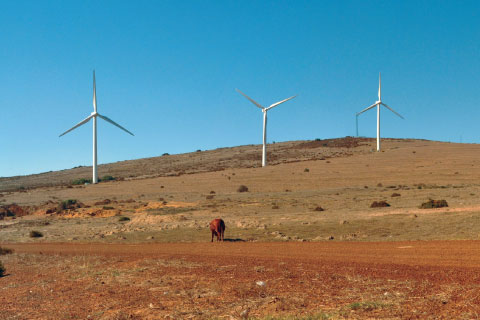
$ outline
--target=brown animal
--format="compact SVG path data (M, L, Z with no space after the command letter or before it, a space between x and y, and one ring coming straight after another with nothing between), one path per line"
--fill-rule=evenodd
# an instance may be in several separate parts
M210 229L212 233L211 243L213 240L214 236L217 236L217 241L224 241L224 237L225 225L224 221L221 219L218 218L213 220L210 223Z

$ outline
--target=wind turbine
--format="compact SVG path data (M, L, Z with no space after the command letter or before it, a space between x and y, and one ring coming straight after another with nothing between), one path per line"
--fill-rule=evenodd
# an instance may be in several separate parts
M77 128L88 122L91 119L93 119L93 172L92 183L98 183L97 168L97 116L123 130L133 136L135 135L129 131L113 121L109 118L98 113L97 112L96 86L95 75L95 71L93 71L93 104L94 110L91 115L86 118L73 127L63 133L58 137L60 137Z
M266 152L266 136L267 116L267 111L283 103L296 97L296 95L280 101L273 104L266 108L261 105L252 99L242 92L240 90L236 89L236 91L243 95L246 98L255 105L262 110L263 114L263 141L262 162L262 167L264 167L267 165Z
M387 105L381 101L381 75L379 72L379 81L378 100L374 104L361 111L356 114L357 117L364 112L369 110L375 107L376 105L377 109L377 151L380 151L380 108L382 105L388 109L401 118L404 119L402 116Z

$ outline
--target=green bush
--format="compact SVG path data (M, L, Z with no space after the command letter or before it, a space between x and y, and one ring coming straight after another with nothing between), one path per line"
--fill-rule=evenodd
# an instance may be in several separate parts
M82 178L77 179L72 181L72 185L83 185L87 183L92 183L92 179Z
M32 230L29 235L30 237L35 238L43 237L43 234L42 233L38 231Z
M121 222L128 221L132 220L128 217L123 216L121 217L120 217L118 221Z
M73 206L77 204L77 200L75 199L67 199L69 200L64 200L59 202L58 208L61 210L64 210L72 208L72 206Z
M103 177L98 181L113 181L117 179L115 178L114 177L110 175L107 175Z
M4 276L6 270L1 261L0 262L0 277Z

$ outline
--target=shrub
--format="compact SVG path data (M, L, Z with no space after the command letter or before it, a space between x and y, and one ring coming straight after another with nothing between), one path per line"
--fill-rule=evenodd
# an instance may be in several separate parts
M12 254L13 253L13 249L5 248L0 247L0 255Z
M103 206L103 210L113 210L114 208L115 207L107 206Z
M162 156L168 156L170 154L168 153L163 153Z
M35 238L43 237L43 234L42 233L38 231L32 230L29 235L30 237Z
M309 172L310 171L309 168L305 168L304 171L305 172Z
M324 210L321 206L317 206L314 210L315 211L324 211Z
M6 270L1 261L0 262L0 277L4 276Z
M123 216L121 217L120 217L118 221L121 222L128 221L132 220L128 217Z
M390 196L393 197L398 197L402 195L398 193L394 193Z
M436 208L448 207L448 204L446 200L430 200L426 202L421 204L421 205L419 208L423 209Z
M99 180L100 181L113 181L117 179L110 175L106 175Z
M77 204L77 200L75 199L67 199L69 200L64 200L59 202L58 209L58 211L66 210L67 209L71 209L75 208Z
M237 192L248 192L248 187L244 185L240 185L237 190Z
M372 208L385 207L390 207L390 203L389 205L386 201L382 200L383 201L377 201L379 202L375 201L373 202L370 207Z
M88 184L92 183L92 179L84 178L79 178L77 179L72 181L72 185L83 185L88 183Z

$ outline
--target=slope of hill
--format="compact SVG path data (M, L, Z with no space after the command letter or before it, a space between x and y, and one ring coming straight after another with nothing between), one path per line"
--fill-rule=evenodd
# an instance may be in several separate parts
M261 166L261 145L241 146L173 155L169 155L135 160L122 161L114 163L99 165L99 177L109 175L119 179L143 178L161 176L174 176L193 173L217 171L229 168L252 168ZM309 141L297 141L269 144L267 157L269 165L292 162L340 157L370 152L373 147L374 139L345 137L347 138ZM11 191L43 186L70 185L74 180L83 178L87 179L91 178L92 166L86 166L63 170L31 175L0 178L0 191Z

